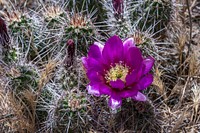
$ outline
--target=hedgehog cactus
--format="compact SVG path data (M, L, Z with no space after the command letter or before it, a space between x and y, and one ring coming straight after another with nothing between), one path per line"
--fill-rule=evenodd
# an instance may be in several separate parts
M109 0L107 1L103 1L102 3L105 9L106 11L107 9L107 20L106 22L108 26L108 28L111 33L109 34L114 35L116 35L115 34L125 38L128 34L130 32L131 26L130 16L129 7L129 1L125 0Z
M47 22L47 25L49 28L52 27L50 28L55 27L55 28L58 27L59 29L59 26L64 19L63 16L64 16L64 12L62 8L58 6L50 6L44 9L43 10L43 14L45 22Z
M85 53L86 50L89 42L90 42L94 39L92 37L96 35L97 33L96 29L92 21L92 19L90 15L88 14L84 15L84 13L82 12L77 13L73 12L69 13L67 15L65 30L65 38L69 39L72 38L75 40L76 50L79 50ZM77 45L77 42L81 42L79 43Z
M48 112L48 118L46 122L49 122L44 124L46 124L45 128L48 130L52 130L54 133L55 131L64 132L62 131L68 132L71 130L78 132L80 132L82 127L83 125L84 127L84 122L82 121L81 120L82 117L86 117L86 108L87 110L86 103L87 105L86 98L78 92L73 90L72 90L68 92L71 94L63 95L58 99L57 103L52 106L54 106L54 110ZM78 126L75 124L70 125L69 129L65 127L70 123L68 122L73 123L77 121L80 121L81 124ZM55 103L54 101L53 103Z
M38 82L39 74L35 71L37 70L33 70L36 68L32 68L29 66L19 66L15 68L14 67L12 68L11 69L9 74L12 81L11 83L13 87L14 91L17 91L15 92L19 93L25 90L36 90L38 86Z
M170 16L170 3L168 2L153 0L147 0L145 1L139 2L131 5L134 10L131 11L131 18L132 20L137 26L141 31L145 31L150 30L154 32L154 33L159 31L163 29L166 24L168 23Z
M93 33L93 26L92 22L90 18L82 14L76 13L75 14L67 15L67 21L68 19L66 30L65 28L66 33L71 33L71 36L78 37L82 35L86 36L90 36L93 35L94 31Z
M12 33L16 34L15 33L21 32L25 29L23 28L27 28L28 30L29 25L27 24L31 21L26 17L26 15L21 12L16 10L17 11L9 12L4 13L4 17L8 23L8 25L9 29L13 32Z
M17 50L19 53L20 51L21 56L24 56L29 60L35 57L37 49L35 45L34 46L35 37L34 28L34 24L31 19L30 19L26 13L23 13L17 10L12 12L7 12L3 13L3 15L5 19L8 24L9 30L11 33L13 40L15 40L16 41L12 43L14 43L17 45L12 45L12 49Z

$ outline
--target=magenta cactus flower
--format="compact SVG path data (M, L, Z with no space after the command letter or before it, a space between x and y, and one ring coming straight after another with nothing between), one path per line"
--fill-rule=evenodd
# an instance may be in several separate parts
M117 109L121 106L123 98L131 98L138 101L146 101L146 96L140 92L150 86L153 81L153 76L149 73L154 63L153 57L143 58L140 50L135 46L133 38L128 39L123 42L118 36L114 36L109 38L107 42L103 45L97 42L94 43L94 45L90 46L89 52L87 57L82 57L82 62L86 70L87 77L90 81L87 87L88 93L96 96L107 95L109 96L109 101L108 105L113 109Z

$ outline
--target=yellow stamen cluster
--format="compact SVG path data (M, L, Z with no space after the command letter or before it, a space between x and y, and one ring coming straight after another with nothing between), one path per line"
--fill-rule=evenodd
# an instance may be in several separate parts
M110 67L112 68L108 71L107 72L105 76L105 78L109 84L110 81L117 81L115 80L120 79L124 82L126 81L125 79L128 74L129 70L129 67L121 63L116 64L114 67Z

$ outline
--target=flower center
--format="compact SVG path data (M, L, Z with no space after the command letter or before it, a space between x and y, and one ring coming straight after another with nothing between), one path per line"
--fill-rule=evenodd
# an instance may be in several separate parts
M116 65L111 67L111 69L106 72L105 77L107 83L109 83L111 81L116 81L117 79L121 79L124 83L125 81L125 79L129 71L129 67L121 63L117 63Z

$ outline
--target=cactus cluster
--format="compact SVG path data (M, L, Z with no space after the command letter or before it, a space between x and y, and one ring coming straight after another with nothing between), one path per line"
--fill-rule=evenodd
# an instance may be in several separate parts
M186 3L178 1L162 0L47 0L34 1L30 0L23 0L19 1L13 0L0 0L0 113L0 132L47 132L51 133L56 132L155 132L200 132L198 114L200 113L199 102L200 89L199 74L199 64L196 52L190 50L188 46L192 47L193 42L189 34L189 14ZM113 94L105 95L97 97L88 94L88 83L94 83L99 82L98 76L106 77L105 85L113 79L121 78L126 87L125 91L130 89L130 86L134 86L136 82L128 86L125 76L130 74L128 66L115 63L106 66L106 62L110 56L104 60L92 61L87 60L97 59L101 54L108 55L113 53L116 55L124 53L115 53L119 48L114 47L105 52L103 44L113 35L119 36L122 42L127 42L127 46L123 44L124 49L129 48L129 40L136 47L140 49L141 54L126 52L133 58L141 56L142 68L136 75L142 75L145 77L148 73L142 72L154 65L148 56L152 56L155 60L155 64L152 71L154 79L152 79L153 84L150 86L149 79L139 86L148 86L147 90L139 90L148 97L146 102L140 102L136 101L138 98L144 100L144 97L134 97L134 100L129 99L123 100L123 105L114 111L107 106L107 102ZM199 3L192 0L190 11ZM99 64L102 64L103 68L101 75L97 69ZM116 88L111 88L114 94ZM124 92L125 98L128 94ZM116 102L110 101L114 104L118 104ZM85 57L85 62L81 58ZM195 18L192 22L196 23ZM119 46L116 42L115 46ZM130 69L135 69L134 66Z

